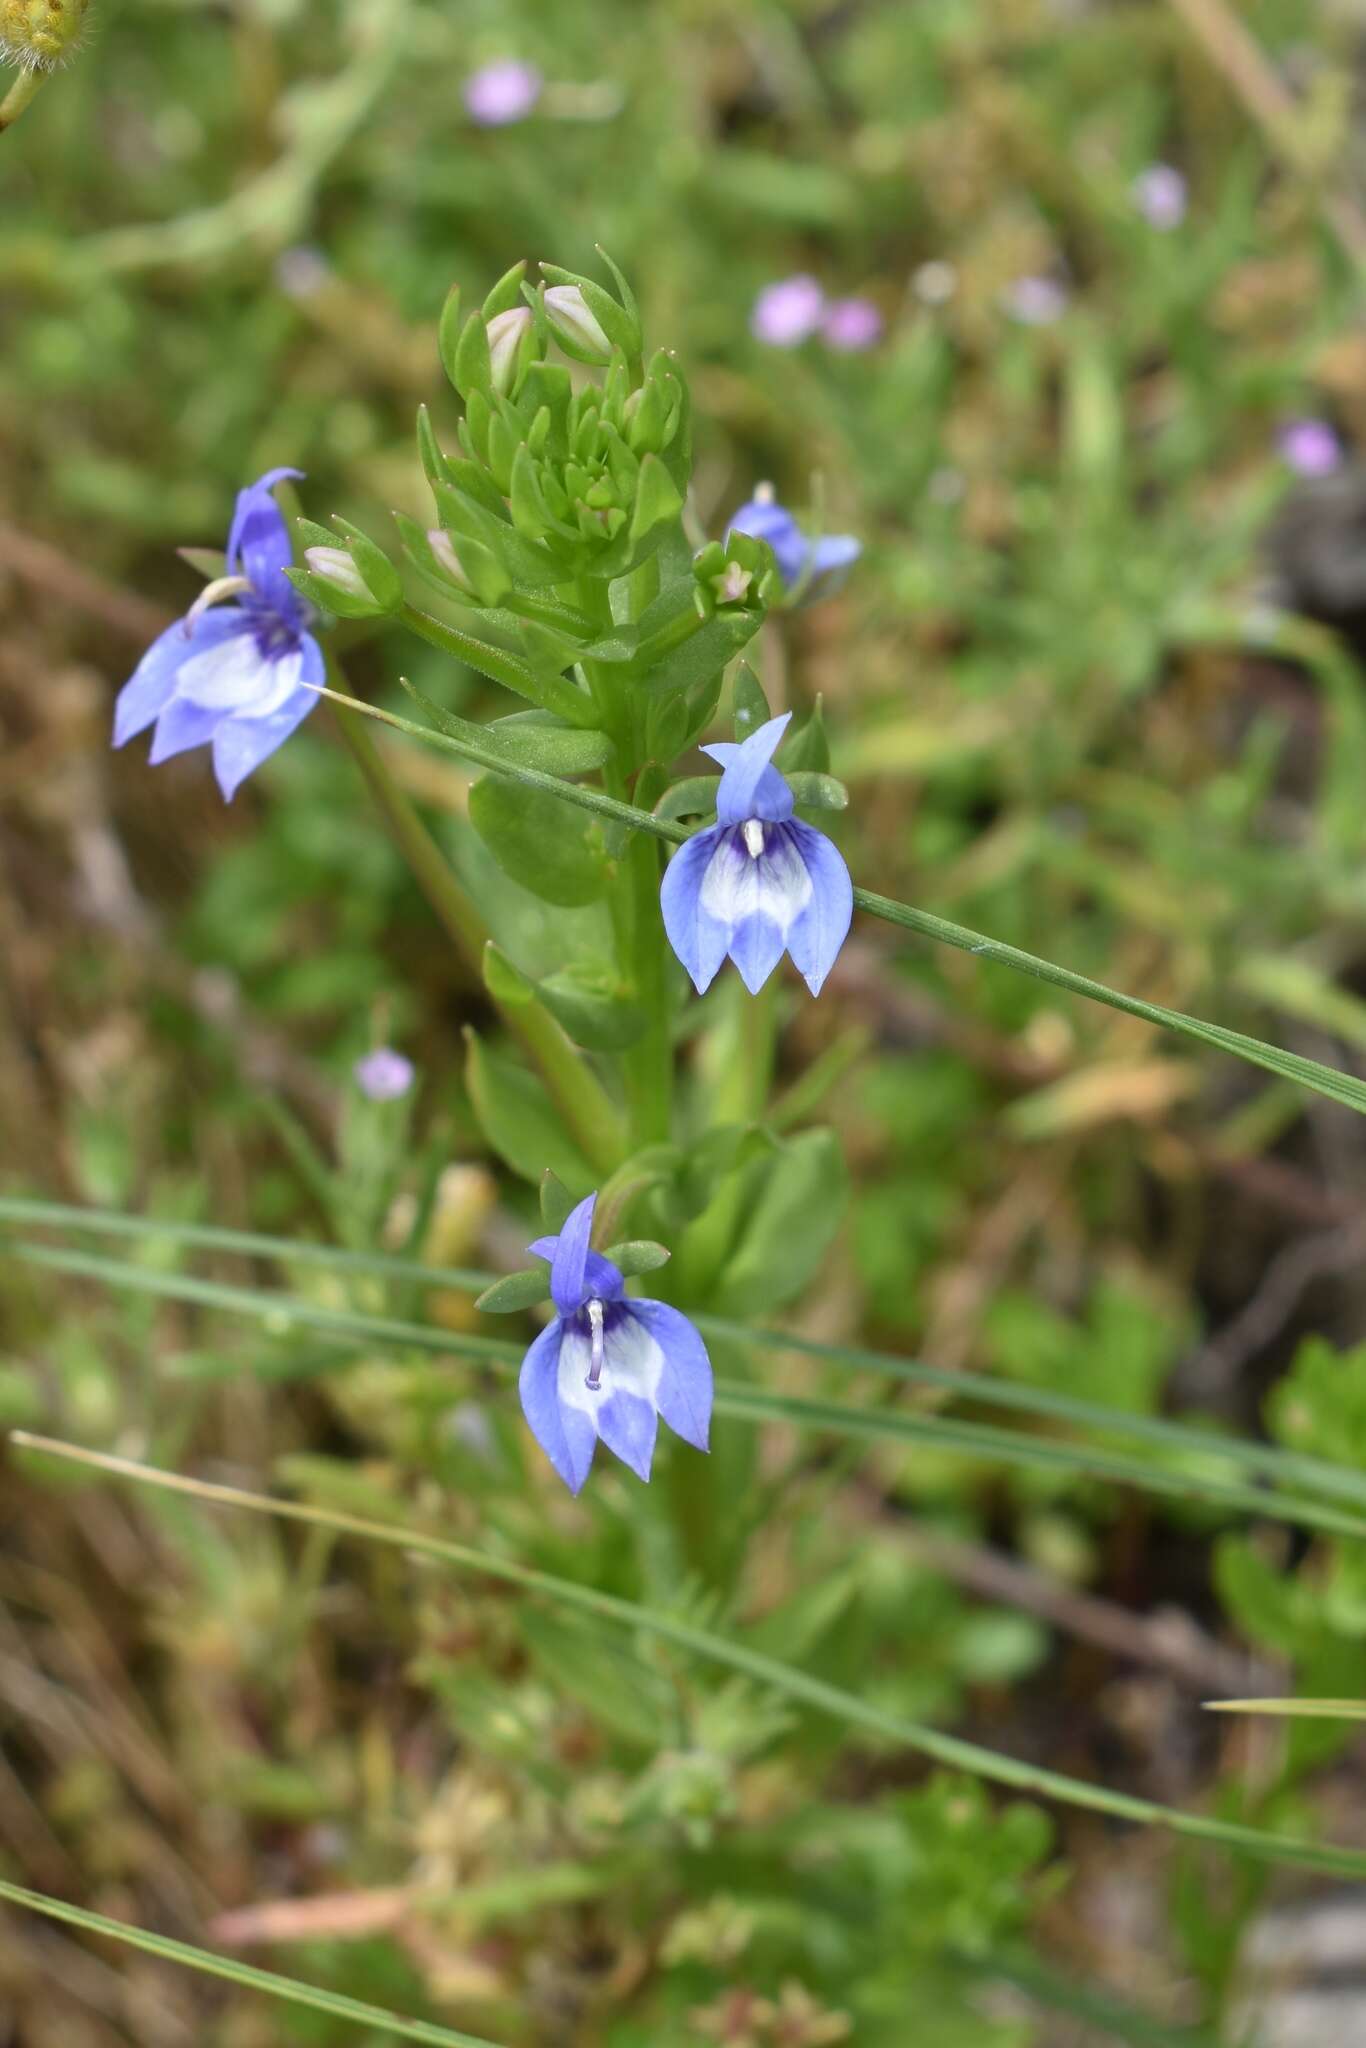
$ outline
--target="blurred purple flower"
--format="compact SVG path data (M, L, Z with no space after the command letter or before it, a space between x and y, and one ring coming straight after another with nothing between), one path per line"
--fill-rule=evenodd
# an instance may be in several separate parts
M1334 428L1325 420L1314 418L1302 418L1285 424L1278 437L1278 445L1282 458L1297 475L1307 479L1320 478L1332 473L1341 465L1343 458L1342 444Z
M855 296L835 300L827 307L821 325L822 337L831 348L840 352L857 353L873 347L883 334L884 322L879 308L869 299Z
M517 60L501 60L484 66L469 76L463 88L464 103L471 118L479 125L492 127L512 124L525 118L536 106L543 88L542 74L534 67Z
M1148 165L1136 178L1131 189L1134 201L1141 215L1155 229L1166 231L1179 227L1186 217L1188 202L1187 181L1175 167L1161 162Z
M356 1062L353 1069L353 1077L362 1094L372 1102L385 1103L401 1099L411 1089L415 1076L414 1064L395 1049L386 1046L376 1048Z
M283 743L320 700L315 687L325 680L325 657L308 628L312 615L285 574L293 555L288 530L271 492L282 479L300 477L297 469L273 469L239 494L226 550L225 575L209 584L184 619L169 627L148 651L116 700L113 745L119 747L154 723L150 760L153 765L203 744L212 744L214 770L224 798L231 799L241 782Z
M1046 275L1037 274L1019 277L1008 286L1002 296L1005 311L1019 323L1031 326L1051 325L1063 316L1067 305L1067 292L1058 281Z
M824 293L815 278L803 273L773 283L760 292L752 309L750 322L751 332L760 341L775 347L795 347L810 337L819 327L825 311Z
M590 1195L569 1214L559 1234L535 1240L528 1249L551 1264L551 1291L557 1314L526 1351L518 1389L528 1425L562 1481L576 1494L586 1482L598 1440L643 1480L649 1481L659 1418L694 1448L707 1451L714 1381L706 1347L694 1326L676 1309L658 1301L625 1297L623 1275L615 1264L589 1247L596 1195Z

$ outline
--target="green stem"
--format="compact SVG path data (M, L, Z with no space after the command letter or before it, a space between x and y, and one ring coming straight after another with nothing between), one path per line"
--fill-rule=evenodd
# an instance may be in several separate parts
M21 72L0 104L0 132L13 125L31 103L50 74L46 70L30 69Z
M330 691L341 732L389 830L420 888L475 978L482 981L484 952L491 935L477 908L465 892L407 798L389 772L365 728L365 720ZM555 1020L536 1002L506 1006L490 995L502 1019L537 1068L568 1129L586 1157L598 1171L609 1175L624 1157L626 1138L617 1110L592 1071Z
M595 706L563 676L538 675L516 656L425 613L406 603L399 614L402 623L423 639L542 708L549 709L579 727L591 727L595 722Z

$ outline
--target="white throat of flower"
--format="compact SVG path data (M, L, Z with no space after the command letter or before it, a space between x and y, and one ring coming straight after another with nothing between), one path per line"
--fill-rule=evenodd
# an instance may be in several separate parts
M756 818L750 818L743 823L742 834L746 848L751 858L757 860L762 857L765 850L765 835L763 822Z
M596 1391L599 1385L604 1361L604 1310L602 1300L592 1297L586 1304L590 1327L590 1370L584 1383L590 1391Z

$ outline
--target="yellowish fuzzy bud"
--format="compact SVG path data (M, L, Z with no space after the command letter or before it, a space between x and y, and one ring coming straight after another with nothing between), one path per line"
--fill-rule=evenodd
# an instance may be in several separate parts
M75 53L86 23L89 0L0 0L0 59L28 70L45 71L56 67Z

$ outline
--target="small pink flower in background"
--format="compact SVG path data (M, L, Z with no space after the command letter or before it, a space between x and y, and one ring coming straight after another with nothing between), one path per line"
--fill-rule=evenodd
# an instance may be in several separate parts
M520 121L533 111L541 95L543 82L540 72L534 67L516 60L503 60L486 65L469 76L463 88L464 103L471 118L481 126L502 126Z
M1287 423L1278 436L1279 450L1284 461L1298 475L1305 478L1319 478L1330 474L1340 467L1343 459L1343 448L1337 433L1327 421L1315 418L1304 418Z
M877 306L869 299L855 296L835 300L827 307L821 325L821 333L828 346L840 352L851 353L861 352L875 345L882 335L884 327L883 317Z
M1002 295L1003 305L1009 316L1021 324L1032 326L1051 325L1061 318L1067 307L1067 293L1057 280L1045 275L1026 275L1015 279Z
M1145 168L1134 181L1131 191L1137 209L1150 226L1162 231L1169 231L1181 225L1186 216L1188 204L1188 188L1185 178L1177 169L1164 163L1155 163Z
M819 328L826 309L825 296L818 282L808 274L797 274L766 287L755 300L750 319L751 332L760 341L775 347L796 347L809 338Z
M414 1066L404 1055L389 1047L378 1047L356 1062L353 1071L354 1079L362 1094L372 1102L383 1103L401 1099L411 1089L415 1076Z

